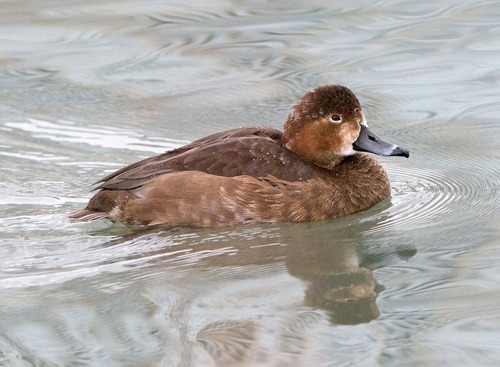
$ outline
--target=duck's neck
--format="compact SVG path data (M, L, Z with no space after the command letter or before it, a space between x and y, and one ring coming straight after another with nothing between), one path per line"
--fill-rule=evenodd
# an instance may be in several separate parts
M332 171L336 169L339 165L347 159L349 159L349 157L335 156L324 163L320 162L318 162L315 164L321 167Z
M345 160L349 158L349 157L334 155L328 152L322 153L314 148L310 148L302 142L298 142L297 140L289 140L282 138L282 144L288 149L297 155L303 160L312 164L316 166L330 170L333 170Z

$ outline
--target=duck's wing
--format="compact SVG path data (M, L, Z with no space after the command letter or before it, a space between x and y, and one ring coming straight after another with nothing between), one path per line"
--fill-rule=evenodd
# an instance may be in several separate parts
M175 171L198 171L220 176L232 177L242 175L248 175L256 177L263 177L270 174L281 180L294 181L300 181L309 179L314 175L315 169L292 152L280 144L281 132L275 129L263 128L245 128L231 130L209 136L172 151L131 164L105 177L95 184L99 184L95 189L128 190L140 187L144 182L153 177Z

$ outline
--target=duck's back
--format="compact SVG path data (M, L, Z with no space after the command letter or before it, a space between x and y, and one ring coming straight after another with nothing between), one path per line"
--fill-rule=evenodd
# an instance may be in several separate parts
M97 189L118 190L129 190L140 187L148 180L159 175L182 171L195 171L207 173L218 176L231 177L246 175L257 177L273 176L279 179L292 182L308 180L316 175L321 169L306 162L281 144L281 132L277 130L268 128L239 128L211 135L182 147L154 157L148 158L125 167L105 177L98 182Z

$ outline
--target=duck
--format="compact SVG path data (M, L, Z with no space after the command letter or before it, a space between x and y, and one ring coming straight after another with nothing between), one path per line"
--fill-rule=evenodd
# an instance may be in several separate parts
M324 85L307 92L292 108L281 131L267 127L242 127L216 133L156 156L144 159L113 172L96 182L95 193L85 208L73 212L68 216L74 221L90 221L104 218L129 225L152 226L158 225L200 227L221 227L252 223L307 222L338 218L366 210L390 196L391 188L388 176L384 168L370 153L383 156L396 156L409 157L409 150L382 140L368 125L359 100L349 88L341 85Z

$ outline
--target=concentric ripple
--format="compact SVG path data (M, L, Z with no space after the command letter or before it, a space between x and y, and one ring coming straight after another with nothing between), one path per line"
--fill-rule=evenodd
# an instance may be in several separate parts
M464 176L454 172L447 173L443 171L432 169L426 169L394 167L389 170L392 188L392 207L386 210L391 214L369 231L374 232L388 229L393 227L413 229L428 227L438 230L443 230L477 218L486 218L492 215L499 204L499 184L494 178L481 175L471 175Z

